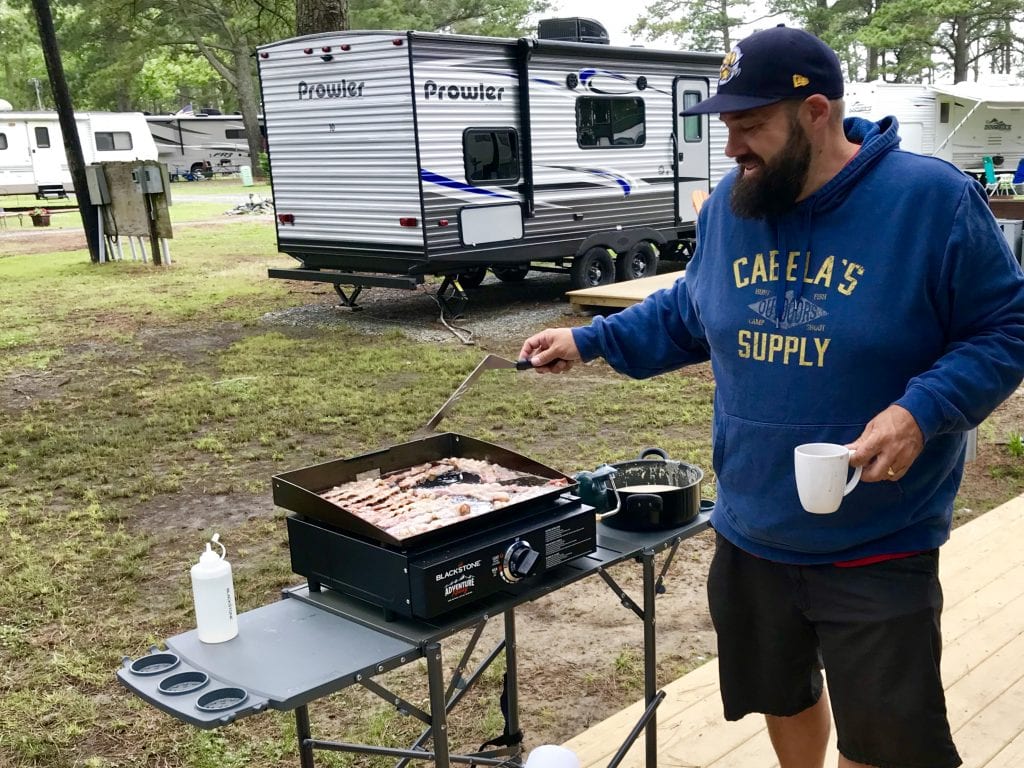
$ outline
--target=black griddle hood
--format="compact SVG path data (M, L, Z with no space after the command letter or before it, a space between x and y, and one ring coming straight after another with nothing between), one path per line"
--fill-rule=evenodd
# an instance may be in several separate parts
M506 448L455 433L442 433L346 459L338 459L275 475L272 479L273 498L276 505L306 517L373 541L401 549L451 541L524 515L551 508L554 498L577 487L575 481L566 475ZM554 487L541 494L416 536L398 539L347 510L320 497L319 493L338 485L359 479L367 473L385 473L451 457L469 458L487 461L511 469L546 478L567 480L567 485Z

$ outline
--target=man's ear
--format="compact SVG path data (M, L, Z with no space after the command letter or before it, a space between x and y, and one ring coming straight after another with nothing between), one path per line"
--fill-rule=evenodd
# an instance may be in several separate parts
M809 122L807 127L820 128L828 123L834 106L824 94L815 94L806 98L803 102L803 110L806 118Z

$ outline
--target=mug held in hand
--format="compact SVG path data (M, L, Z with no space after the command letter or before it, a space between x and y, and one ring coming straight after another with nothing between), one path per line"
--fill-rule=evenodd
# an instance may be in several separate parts
M845 495L849 494L860 481L862 467L855 468L852 478L848 481L849 461L854 452L841 445L829 443L809 443L797 446L794 450L794 465L798 495L802 506L808 512L818 514L829 514L838 510Z

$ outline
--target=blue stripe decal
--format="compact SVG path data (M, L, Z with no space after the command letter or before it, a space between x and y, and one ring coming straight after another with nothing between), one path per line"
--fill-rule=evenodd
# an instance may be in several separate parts
M631 184L625 177L608 171L598 169L574 167L575 166L550 166L550 167L582 173L588 173L615 181L620 187L624 193L624 197L628 197L632 190Z
M420 172L421 180L428 183L431 183L461 191L504 199L512 199L510 195L505 195L489 190L473 186L426 170L421 168Z

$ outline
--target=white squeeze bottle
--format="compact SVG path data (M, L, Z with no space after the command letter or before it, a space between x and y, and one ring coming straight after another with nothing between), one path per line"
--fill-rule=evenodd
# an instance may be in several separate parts
M208 643L218 643L232 639L238 634L238 630L231 564L224 558L226 550L219 540L219 534L215 533L196 564L191 567L191 578L197 626L198 640ZM212 550L211 543L220 546L219 554Z

